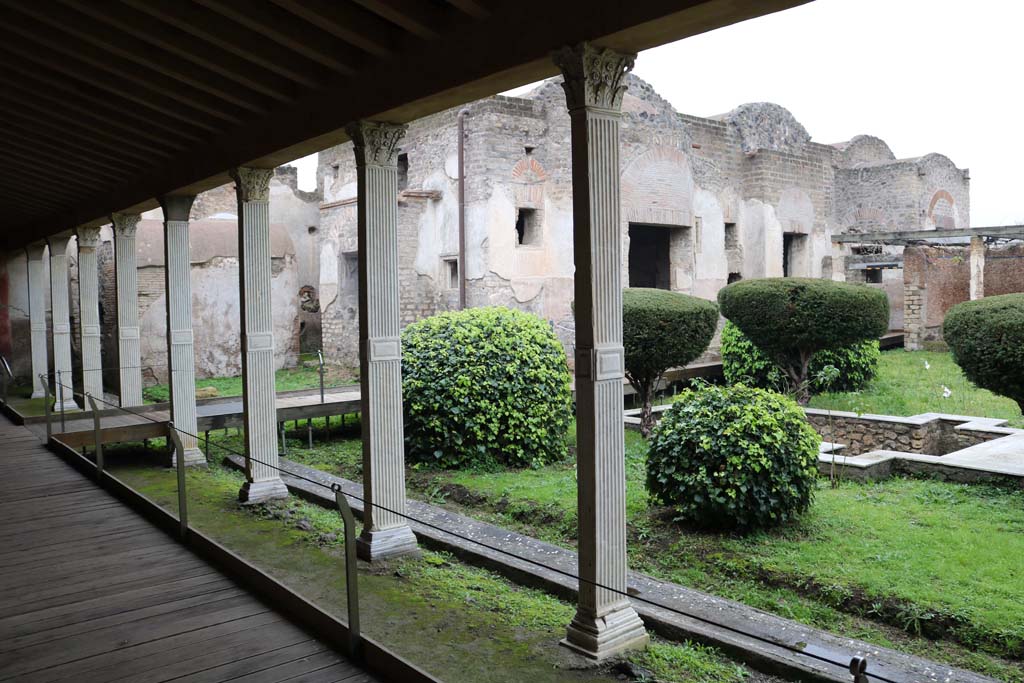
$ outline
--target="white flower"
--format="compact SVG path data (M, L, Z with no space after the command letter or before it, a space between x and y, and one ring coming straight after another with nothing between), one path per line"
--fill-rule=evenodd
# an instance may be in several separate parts
M947 386L943 385L942 384L943 392L943 398L950 398L952 394L952 392Z
M924 366L926 370L930 370L930 363L926 360L924 360Z

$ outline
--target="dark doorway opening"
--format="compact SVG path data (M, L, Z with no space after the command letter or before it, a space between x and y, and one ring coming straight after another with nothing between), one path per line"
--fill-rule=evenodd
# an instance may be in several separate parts
M672 232L670 228L630 224L629 229L629 287L659 288L667 290L671 288L670 267L670 238Z
M783 275L786 277L805 277L807 275L803 261L804 252L806 245L806 235L799 233L783 233Z

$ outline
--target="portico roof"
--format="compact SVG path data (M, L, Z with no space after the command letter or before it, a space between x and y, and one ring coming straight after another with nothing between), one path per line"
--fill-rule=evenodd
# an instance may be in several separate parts
M0 0L0 147L5 155L0 170L0 244L11 249L78 225L106 223L111 212L154 209L155 197L171 192L198 192L229 182L228 169L240 165L272 167L346 140L343 125L364 118L404 122L557 73L548 55L558 47L588 40L621 51L634 52L802 3L807 0L557 0L121 0L117 2Z

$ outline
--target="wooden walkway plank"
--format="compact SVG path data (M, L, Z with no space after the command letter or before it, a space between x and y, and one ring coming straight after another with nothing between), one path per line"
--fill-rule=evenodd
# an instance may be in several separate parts
M215 683L241 679L264 682L345 680L366 674L343 656L279 614L45 449L31 433L0 418L0 681L157 683L170 680ZM113 419L111 424L133 424L130 417Z

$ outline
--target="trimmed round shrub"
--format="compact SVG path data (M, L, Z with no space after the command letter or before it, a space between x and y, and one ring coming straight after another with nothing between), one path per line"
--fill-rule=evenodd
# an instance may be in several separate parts
M409 325L403 332L402 377L406 416L405 435L409 461L451 468L504 465L516 467L539 466L566 457L566 434L571 418L570 376L563 348L548 323L534 315L505 307L485 307L438 314Z
M739 281L719 290L718 299L722 314L737 326L751 341L783 370L790 389L802 403L810 397L810 360L819 351L847 347L861 341L879 338L888 329L889 305L885 292L867 286L820 279L791 278L787 277Z
M811 382L811 393L857 391L866 387L876 375L881 353L878 340L866 340L840 349L818 351L812 358L808 372ZM727 321L721 334L721 352L724 377L729 384L743 383L747 385L779 392L787 391L787 382L783 370L749 340L737 326ZM822 383L817 382L818 373L829 364L837 369L838 374L834 380Z
M718 320L718 308L713 302L684 294L660 289L629 288L623 291L623 337L626 376L642 400L641 430L646 437L654 423L651 411L653 396L662 375L669 368L683 366L698 358L707 348L714 334Z
M647 488L657 503L673 507L680 521L704 528L745 531L788 523L807 510L812 500L815 485L820 438L794 400L776 393L742 385L728 386L709 386L681 393L656 427L651 438L647 466Z
M984 298L957 304L947 312L943 326L943 337L950 349L954 360L972 382L978 386L1014 400L1024 413L1024 294L1010 294Z

